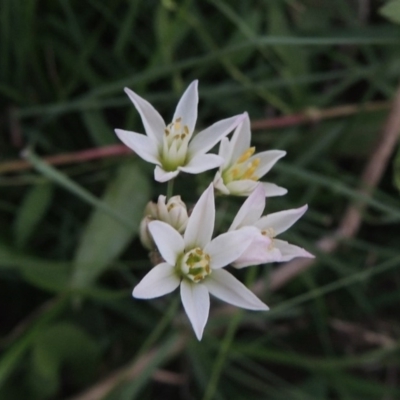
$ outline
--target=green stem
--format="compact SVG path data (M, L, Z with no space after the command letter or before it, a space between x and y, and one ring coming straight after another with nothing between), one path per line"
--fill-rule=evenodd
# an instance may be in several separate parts
M243 310L238 310L233 317L230 322L224 338L219 352L216 360L214 364L209 382L202 400L210 400L214 399L218 384L219 379L227 357L237 329L240 323L243 314ZM255 280L256 274L256 269L254 268L248 271L246 278L246 284L249 285Z
M172 180L168 181L167 192L167 201L172 197L173 193L174 179L170 179Z
M179 304L180 298L181 297L177 296L173 300L169 307L166 311L163 316L150 334L145 341L138 352L137 356L135 358L135 362L139 356L143 354L150 349L157 340L161 337L165 330L171 322L171 321L176 314L177 309Z

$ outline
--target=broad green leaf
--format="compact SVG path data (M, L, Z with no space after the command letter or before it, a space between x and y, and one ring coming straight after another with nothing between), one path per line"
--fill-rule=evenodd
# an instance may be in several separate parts
M34 232L38 224L43 217L51 203L53 192L53 185L49 184L37 184L29 190L21 205L14 224L14 231L17 247L21 248L24 247L27 242Z
M56 292L64 290L68 285L71 268L71 264L64 262L59 262L42 259L26 254L9 247L3 243L0 243L0 268L12 268L18 270L26 281L42 289Z
M400 0L393 0L388 2L384 5L384 6L379 9L379 13L383 16L395 23L400 23Z
M33 343L46 325L63 311L68 303L69 298L65 296L64 297L60 297L53 302L46 309L42 309L40 315L26 328L26 332L14 342L4 351L0 360L0 390L8 378L16 368L24 355L31 347Z
M95 145L100 146L108 145L109 144L113 144L117 142L116 136L108 125L103 115L100 111L96 110L90 110L82 112L82 117L87 129L90 134L93 141Z
M74 383L79 386L85 383L92 377L96 370L100 354L100 349L96 342L91 337L78 327L67 322L63 322L52 326L43 331L37 336L33 346L32 357L32 374L31 384L35 385L34 391L41 391L46 398L55 394L60 384L61 373L65 374L61 367L66 367L69 376L73 379ZM38 384L46 384L46 388L41 388Z
M150 197L150 187L146 176L141 172L138 164L130 161L119 168L117 175L107 188L103 197L103 201L110 209L114 210L126 220L134 229L129 228L100 210L94 210L85 228L75 256L75 272L73 278L73 285L78 287L87 286L97 278L107 267L112 261L116 260L134 238L137 233L144 208Z
M134 226L117 212L95 196L75 182L66 175L45 162L38 156L30 150L26 150L24 154L25 157L34 167L38 171L46 177L91 205L107 213L124 225L128 228L132 228Z

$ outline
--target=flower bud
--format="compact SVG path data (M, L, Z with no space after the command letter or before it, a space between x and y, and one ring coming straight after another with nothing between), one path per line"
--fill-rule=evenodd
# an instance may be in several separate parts
M170 225L180 233L184 233L188 220L187 208L185 204L181 199L180 196L173 196L166 203L166 196L160 195L157 202L149 202L145 209L145 215L140 225L140 239L144 247L145 247L151 250L155 248L154 242L148 229L149 222L156 220L162 221Z

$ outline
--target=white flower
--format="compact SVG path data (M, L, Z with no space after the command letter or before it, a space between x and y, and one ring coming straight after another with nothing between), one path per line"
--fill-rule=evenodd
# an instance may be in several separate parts
M140 227L140 239L145 248L152 249L155 247L154 242L148 229L148 225L151 221L158 220L165 222L175 228L179 233L183 233L186 227L188 219L188 216L186 204L182 201L180 196L172 196L166 203L166 196L160 195L157 203L153 202L149 202L146 206L144 213L144 217L141 222Z
M256 265L271 262L283 262L288 261L296 257L304 257L313 258L314 256L302 248L281 240L275 238L276 236L290 228L307 210L307 205L297 209L293 209L274 213L261 217L265 206L265 201L264 188L259 184L249 197L248 197L238 212L228 231L242 230L244 227L255 226L258 230L258 234L254 236L253 242L232 265L236 268L241 268L252 265Z
M115 131L120 140L145 160L156 165L155 172L155 181L165 182L174 178L182 171L187 173L196 174L218 167L223 163L223 159L215 154L206 154L209 150L236 127L244 117L244 115L237 116L222 120L210 126L193 137L194 130L197 118L198 90L198 80L191 83L182 96L177 106L171 123L167 126L160 115L151 104L129 89L125 88L127 94L139 113L141 117L147 136L133 132L117 129Z
M189 219L183 237L172 226L160 221L154 221L149 224L149 228L160 253L165 261L152 269L133 290L133 297L146 299L159 297L173 291L179 286L183 305L198 339L200 340L209 315L209 293L220 299L237 306L252 310L268 310L268 307L240 282L229 273L221 268L236 260L246 249L252 241L252 237L257 231L253 228L247 228L225 233L211 240L214 227L215 215L214 192L211 184L197 202Z
M267 173L279 159L285 156L286 152L278 150L271 150L255 154L255 147L250 147L251 136L249 115L245 112L245 118L237 127L230 141L226 137L221 140L219 151L219 155L224 158L224 162L217 173L214 179L214 186L221 194L230 195L248 196L256 187L259 179ZM265 192L265 197L280 196L286 194L287 190L272 183L262 182Z

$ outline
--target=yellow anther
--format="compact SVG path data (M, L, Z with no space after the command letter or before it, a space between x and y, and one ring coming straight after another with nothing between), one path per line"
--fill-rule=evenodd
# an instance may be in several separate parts
M189 129L187 125L184 125L183 130L185 134L189 134Z
M169 129L167 127L164 131L166 136L168 136L170 133Z
M186 136L186 134L184 133L180 135L181 140L183 140Z
M237 159L236 163L242 163L246 161L253 155L255 151L255 147L252 147L248 149Z
M182 121L182 117L180 117L175 120L176 123L180 123Z

